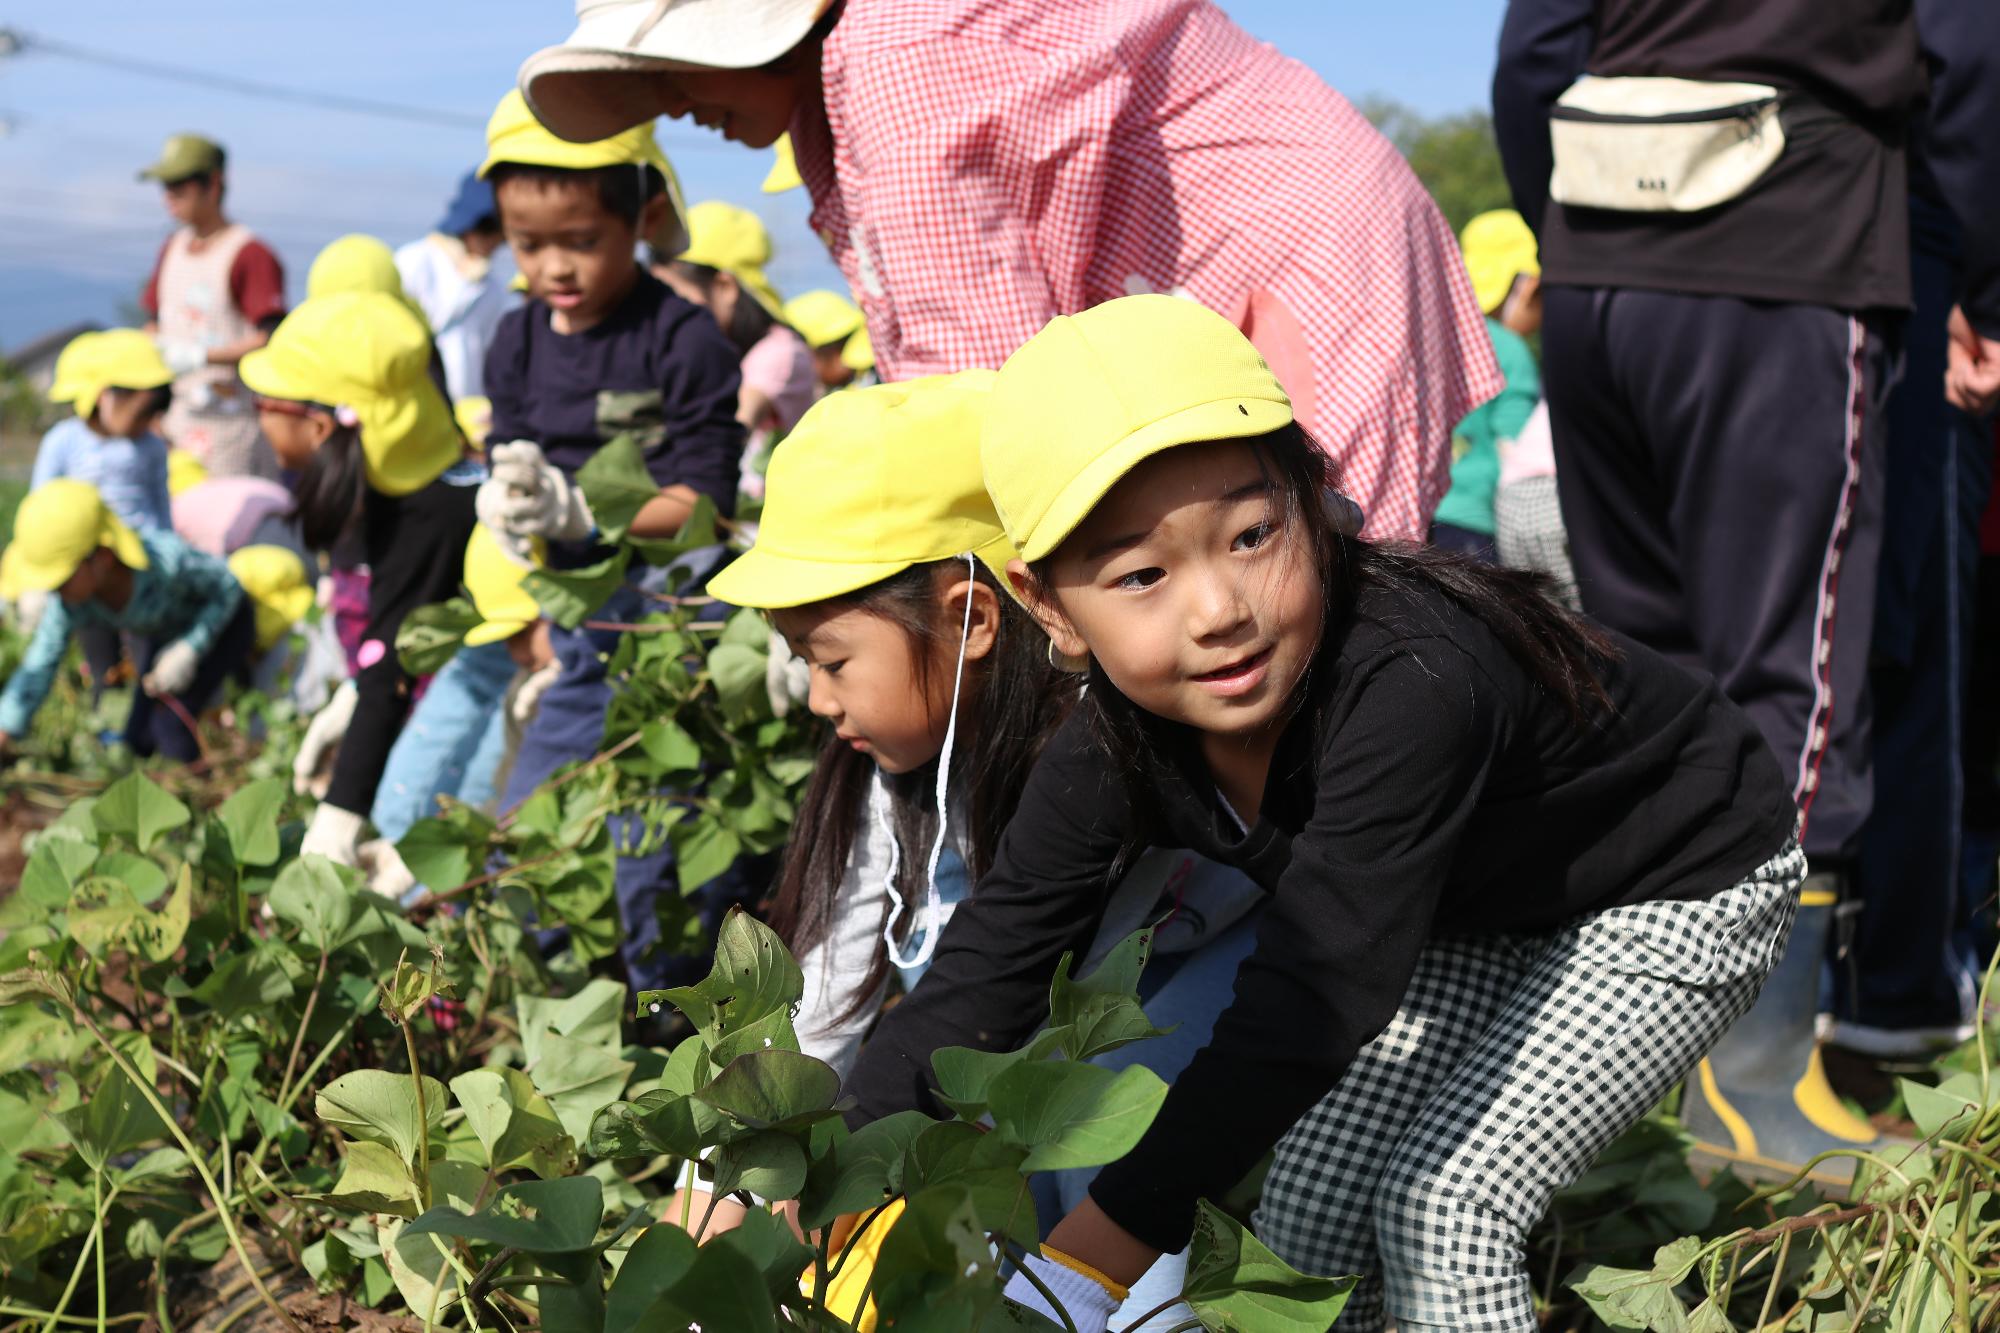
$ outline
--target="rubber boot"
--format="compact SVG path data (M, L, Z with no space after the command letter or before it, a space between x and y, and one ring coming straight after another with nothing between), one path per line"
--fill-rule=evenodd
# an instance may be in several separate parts
M1695 1159L1705 1164L1731 1166L1742 1176L1766 1181L1790 1179L1819 1153L1842 1148L1874 1149L1881 1141L1873 1129L1846 1109L1825 1077L1815 1035L1822 962L1838 896L1835 876L1816 873L1804 881L1798 915L1783 956L1750 1010L1723 1035L1686 1085L1681 1121L1696 1140ZM1854 1159L1840 1156L1814 1165L1807 1178L1823 1189L1843 1192L1852 1185Z

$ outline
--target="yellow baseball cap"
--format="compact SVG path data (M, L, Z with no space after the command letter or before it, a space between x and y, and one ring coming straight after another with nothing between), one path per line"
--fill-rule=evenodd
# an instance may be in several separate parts
M170 496L176 496L207 480L209 475L206 466L190 452L179 449L170 449L167 456L168 476L168 485Z
M244 356L239 368L242 379L255 395L349 409L359 426L369 486L388 496L407 495L427 485L461 456L462 442L448 406L430 376L431 339L427 327L400 302L379 292L342 292L309 298L286 316L265 346Z
M761 186L762 193L779 194L803 186L803 179L798 169L792 144L788 133L779 136L772 145L773 162Z
M783 320L802 336L809 346L816 349L846 340L864 327L865 319L862 311L851 301L837 292L824 288L804 293L784 304Z
M693 206L688 212L689 245L676 257L683 261L731 273L765 310L778 319L784 319L784 303L765 275L764 266L770 262L772 248L768 231L756 214L720 201L704 201Z
M712 579L708 589L725 603L767 609L800 606L852 593L913 566L973 553L1005 583L1005 565L1014 554L980 476L979 425L997 376L990 370L969 371L832 394L813 406L774 452L767 471L765 504L754 545Z
M1519 274L1540 274L1536 238L1519 213L1508 208L1481 213L1469 221L1461 234L1461 247L1477 303L1483 312L1494 313L1503 304Z
M842 351L842 362L851 370L861 373L873 370L876 364L871 335L865 324L847 339Z
M504 641L534 624L543 614L538 603L522 584L532 567L520 564L505 550L485 525L476 526L465 551L464 581L483 622L469 630L462 642L469 647ZM545 549L538 539L533 546L536 566L545 559Z
M227 557L227 564L253 605L257 652L267 652L304 618L314 603L315 591L305 565L296 552L285 547L265 544L242 547Z
M1058 316L1020 347L1000 370L982 435L981 452L986 483L1000 516L1026 561L1039 560L1055 549L1124 475L1149 456L1183 444L1264 435L1294 420L1291 401L1249 339L1224 317L1191 300L1167 295L1141 295L1114 300L1072 316Z
M109 509L94 486L76 479L62 478L46 482L23 499L16 513L13 538L0 557L0 596L12 601L29 591L53 592L70 579L85 558L100 547L109 547L122 563L133 569L146 569L150 562L138 535Z
M226 156L221 145L204 136L191 133L177 133L166 140L159 160L138 172L138 180L157 180L165 185L223 169Z
M174 379L152 339L136 329L121 328L82 334L68 343L57 358L48 395L51 401L72 403L78 417L89 417L106 388L142 390L167 386Z
M649 118L609 136L585 142L575 142L555 136L537 120L520 91L511 89L499 102L486 125L487 155L475 174L481 179L487 178L496 166L505 163L570 170L585 170L622 165L649 166L657 170L664 180L670 214L655 234L644 239L660 254L675 254L688 244L687 211L676 172L658 145Z
M386 243L372 236L356 233L338 238L319 251L307 273L307 299L343 292L376 292L394 297L429 327L428 318L420 306L407 295L392 252Z

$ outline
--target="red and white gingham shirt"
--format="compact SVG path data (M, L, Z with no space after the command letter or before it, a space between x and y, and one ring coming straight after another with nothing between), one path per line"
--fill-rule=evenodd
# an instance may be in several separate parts
M1299 418L1342 465L1342 487L1365 507L1370 537L1422 537L1447 483L1452 427L1503 383L1453 235L1400 155L1342 98L1305 67L1246 35L1208 0L850 0L822 52L825 113L805 113L791 128L798 165L815 203L811 221L861 301L884 378L899 379L975 366L995 367L1051 317L1139 291L1177 292L1200 300L1244 327L1293 397Z

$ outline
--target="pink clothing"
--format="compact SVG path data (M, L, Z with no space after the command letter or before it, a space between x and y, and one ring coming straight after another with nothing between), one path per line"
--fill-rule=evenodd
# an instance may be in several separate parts
M811 353L802 337L786 325L774 325L741 358L742 387L762 393L771 402L771 410L751 428L757 431L789 432L815 399L817 384Z
M812 222L862 304L885 380L998 364L1052 316L1146 290L1188 295L1231 317L1252 338L1294 398L1299 418L1341 464L1343 488L1365 507L1369 536L1420 537L1447 485L1451 428L1502 383L1453 235L1395 148L1309 70L1242 32L1207 0L850 0L822 50L824 112L804 112L791 127L796 160L814 201Z
M210 478L184 490L171 501L174 532L198 550L224 559L242 547L265 519L285 514L293 505L293 496L282 484L260 478L242 475Z
M1556 470L1547 400L1543 399L1537 405L1516 439L1498 441L1500 469L1497 485L1503 487L1534 477L1555 475Z

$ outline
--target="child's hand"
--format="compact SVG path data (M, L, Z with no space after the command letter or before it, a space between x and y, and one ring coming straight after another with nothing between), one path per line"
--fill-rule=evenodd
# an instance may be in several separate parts
M595 520L581 491L562 471L547 462L540 447L532 441L514 441L496 446L489 453L492 476L481 486L474 505L481 522L499 532L519 538L542 537L555 540L575 541L587 538L596 528Z
M159 341L159 352L168 369L177 377L187 374L204 367L208 364L207 350L201 345L190 341L168 339Z
M183 695L192 685L199 665L199 655L183 640L177 640L161 651L155 658L151 668L142 680L142 687L146 693L156 698Z

